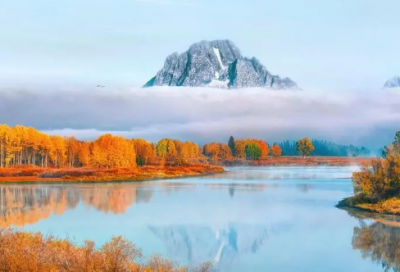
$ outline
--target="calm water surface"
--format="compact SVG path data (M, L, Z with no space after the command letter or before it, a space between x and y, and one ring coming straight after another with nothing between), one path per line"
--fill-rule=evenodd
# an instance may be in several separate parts
M352 195L351 173L358 168L350 167L280 167L276 168L232 168L226 173L207 177L137 183L71 184L32 184L0 185L0 228L12 227L52 234L61 238L67 237L79 242L89 238L100 245L113 236L122 235L136 244L147 256L156 252L183 264L195 264L211 260L220 271L325 271L388 271L392 268L400 267L400 224L397 217L379 217L375 215L338 209L334 206L343 198Z

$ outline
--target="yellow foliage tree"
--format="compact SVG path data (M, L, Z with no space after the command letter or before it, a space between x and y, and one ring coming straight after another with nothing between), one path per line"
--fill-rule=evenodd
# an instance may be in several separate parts
M304 157L308 155L313 151L314 151L314 147L310 139L308 138L304 138L300 140L296 143L296 149L299 151L300 155Z

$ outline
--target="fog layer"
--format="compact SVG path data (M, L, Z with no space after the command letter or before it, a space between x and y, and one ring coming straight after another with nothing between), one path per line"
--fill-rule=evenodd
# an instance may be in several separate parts
M237 137L256 137L272 142L303 137L321 138L342 143L364 144L374 148L390 142L395 131L400 129L400 91L378 90L374 93L358 94L341 94L300 91L283 91L259 89L246 89L228 90L205 88L171 88L159 87L144 89L139 88L129 89L114 89L102 88L45 91L13 89L0 91L0 123L5 123L12 126L18 124L35 127L42 131L53 134L74 135L82 139L90 139L107 132L128 137L142 137L154 141L164 137L171 137L183 140L189 139L202 143L206 141L226 141L231 134Z

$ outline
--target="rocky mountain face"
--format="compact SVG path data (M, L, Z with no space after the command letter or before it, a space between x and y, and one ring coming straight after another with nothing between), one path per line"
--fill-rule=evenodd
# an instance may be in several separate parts
M194 44L185 52L181 54L175 53L167 57L163 68L149 81L143 87L160 86L181 86L204 87L206 86L224 88L261 87L276 89L298 89L297 84L289 78L280 78L279 76L273 75L255 58L250 59L242 56L240 51L230 40L218 40L214 41L203 41Z
M398 76L395 77L389 80L385 83L384 88L400 88L400 77Z

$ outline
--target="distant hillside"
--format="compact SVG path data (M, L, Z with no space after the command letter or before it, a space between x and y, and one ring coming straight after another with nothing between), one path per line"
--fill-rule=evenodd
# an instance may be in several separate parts
M400 77L398 76L396 76L386 82L384 86L384 88L400 88Z

